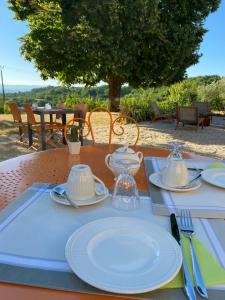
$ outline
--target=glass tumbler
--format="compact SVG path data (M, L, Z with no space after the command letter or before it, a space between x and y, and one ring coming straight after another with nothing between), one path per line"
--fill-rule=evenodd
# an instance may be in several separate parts
M137 209L140 205L140 200L138 192L137 185L134 178L131 174L126 171L126 172L121 173L118 177L116 181L115 186L112 197L112 204L114 208L127 211Z

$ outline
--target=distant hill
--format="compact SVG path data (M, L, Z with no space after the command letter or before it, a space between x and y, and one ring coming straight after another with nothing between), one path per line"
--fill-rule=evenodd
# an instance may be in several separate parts
M88 97L97 98L104 100L108 98L108 88L106 85L102 86L92 87L87 88L83 87L70 87L70 88L63 86L38 86L33 85L27 86L28 85L12 86L7 85L5 89L6 98L6 102L9 101L15 101L20 105L25 102L30 103L36 102L39 106L43 106L46 103L50 103L53 105L60 103L65 102L67 97L88 98ZM128 89L130 90L127 86L123 91ZM129 93L126 90L125 93ZM0 97L1 99L1 92Z
M62 86L52 86L30 85L5 85L6 102L9 101L16 101L20 105L26 102L31 103L35 102L40 106L44 106L46 102L55 105L58 103L62 103L68 100L68 102L72 99L89 101L91 97L91 99L104 100L108 99L108 85L101 85L90 87L74 86L70 87ZM121 97L122 97L131 93L134 95L134 92L139 98L143 98L142 94L143 94L145 90L148 90L146 97L150 99L157 101L159 96L160 101L165 100L168 95L168 91L169 87L160 87L153 89L133 89L128 86L123 86L121 90ZM221 80L221 77L216 75L211 75L209 76L202 76L194 77L186 79L186 80L193 89L192 93L194 93L198 86L206 86ZM0 108L1 106L1 102L2 94L0 85Z
M5 93L13 93L22 92L26 92L30 91L35 88L42 88L45 86L37 85L4 85Z

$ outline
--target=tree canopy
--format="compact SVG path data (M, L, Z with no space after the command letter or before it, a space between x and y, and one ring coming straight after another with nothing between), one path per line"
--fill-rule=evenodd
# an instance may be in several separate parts
M118 105L118 100L122 83L129 83L132 87L164 85L180 80L185 76L185 72L188 67L198 62L200 56L199 47L205 33L204 22L209 13L215 11L218 7L221 0L102 0L38 0L34 1L16 0L8 0L10 7L15 13L16 19L27 20L29 32L20 39L22 43L21 52L26 59L34 62L36 68L40 70L43 79L54 78L66 84L83 83L87 85L94 85L102 80L109 84L110 110L115 110Z

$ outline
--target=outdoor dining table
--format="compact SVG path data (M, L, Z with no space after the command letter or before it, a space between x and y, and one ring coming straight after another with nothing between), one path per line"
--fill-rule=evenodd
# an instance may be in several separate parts
M0 208L2 208L35 182L64 183L67 179L72 165L82 163L88 164L94 172L96 176L103 180L105 184L108 188L113 188L114 184L115 184L114 177L109 169L105 165L105 157L108 153L112 153L119 145L105 145L103 146L87 145L80 148L81 149L80 155L70 155L68 149L62 148L52 149L20 156L12 159L0 162L1 186L0 191ZM143 152L144 156L166 156L169 154L169 150L136 146L134 150ZM139 190L147 191L148 186L143 163L136 179ZM186 154L186 157L194 157L194 154Z
M106 168L104 159L107 154L114 152L118 145L88 145L81 147L80 155L70 155L67 148L53 149L24 155L1 162L0 163L0 174L1 178L0 189L0 209L4 208L30 186L36 182L45 182L58 184L66 181L71 168L75 164L85 163L89 165L96 176L103 180L106 186L111 189L115 186L114 177L110 170ZM15 299L20 300L32 299L39 300L71 300L78 299L83 300L88 299L92 300L97 299L118 299L124 299L123 297L102 295L87 294L79 292L50 289L38 287L0 282L0 299L10 300ZM134 150L143 152L144 156L163 157L167 156L169 151L164 149L150 148L135 146ZM139 191L143 191L147 192L148 188L148 183L143 162L141 167L136 177L135 177ZM152 292L152 299L173 299L174 289L158 290ZM185 158L199 158L199 156L186 153ZM223 295L225 297L225 291Z
M75 114L79 116L79 118L82 118L82 111L76 109L62 108L57 108L45 109L44 107L42 108L37 108L33 109L33 113L40 116L41 130L40 134L41 138L40 143L41 141L41 150L46 150L46 139L45 132L46 134L45 127L45 115L49 115L50 117L50 123L54 122L53 121L53 115L56 114L60 114L62 117L62 124L64 124L64 126L67 122L67 115L70 114ZM32 136L32 132L33 131L29 130L29 146L31 146L33 142ZM80 135L81 145L83 142L82 135L81 137ZM79 121L79 126L82 127L82 123L83 122ZM64 142L65 144L65 139Z

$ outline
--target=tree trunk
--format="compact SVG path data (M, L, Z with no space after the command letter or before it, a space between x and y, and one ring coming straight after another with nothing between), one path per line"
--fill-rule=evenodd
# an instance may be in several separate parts
M110 77L108 82L109 86L109 110L115 112L119 111L120 98L121 88L121 82L118 78Z

